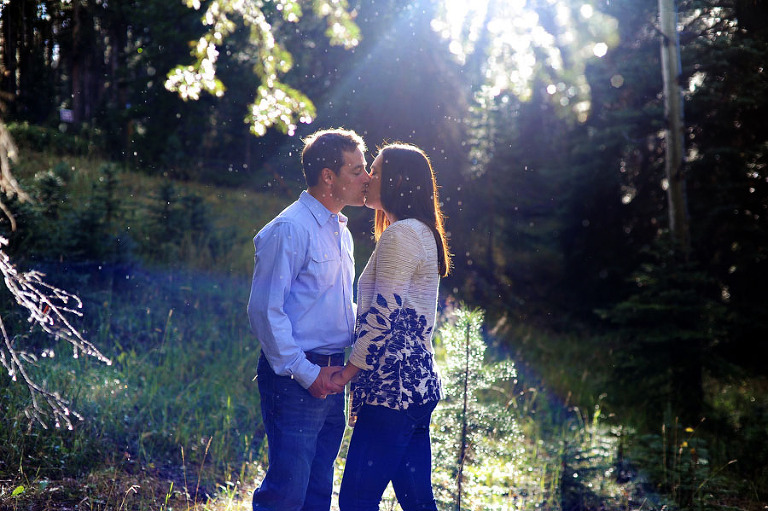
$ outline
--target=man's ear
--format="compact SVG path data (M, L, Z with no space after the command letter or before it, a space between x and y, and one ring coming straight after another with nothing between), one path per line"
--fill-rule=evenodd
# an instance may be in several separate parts
M330 185L333 181L335 174L331 169L326 167L321 170L321 178L324 184Z

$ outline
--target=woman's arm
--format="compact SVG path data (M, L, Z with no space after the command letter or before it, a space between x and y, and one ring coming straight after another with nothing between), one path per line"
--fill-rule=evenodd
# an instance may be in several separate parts
M424 249L418 234L408 225L396 223L386 229L379 240L374 256L376 259L371 306L368 310L358 310L358 324L355 343L349 361L360 369L372 370L371 353L377 350L376 346L381 346L389 336L390 320L393 312L401 307L409 297L413 276L424 258Z
M349 361L342 370L337 372L332 375L331 381L335 384L340 386L344 386L355 377L360 370L360 369Z

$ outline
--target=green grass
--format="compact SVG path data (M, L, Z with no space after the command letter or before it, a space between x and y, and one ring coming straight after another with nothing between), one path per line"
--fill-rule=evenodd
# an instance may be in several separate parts
M260 421L257 389L253 381L259 345L248 331L244 311L248 280L216 279L204 275L152 273L95 307L84 328L94 334L89 339L114 361L110 367L85 358L72 359L66 345L54 348L55 358L44 361L35 375L73 401L71 406L87 418L72 431L58 429L44 430L32 424L31 435L23 434L27 426L22 408L27 397L20 385L10 385L2 389L16 405L6 409L0 443L15 452L4 453L3 460L16 460L19 465L2 467L5 476L84 477L84 470L123 466L177 473L185 466L201 471L208 492L220 474L238 472L249 454Z
M60 392L86 420L70 431L53 428L45 430L24 415L30 399L26 389L4 377L0 382L4 410L0 417L0 508L48 500L53 488L68 488L55 494L64 501L85 498L83 508L117 508L130 502L130 508L157 509L156 503L182 496L203 502L216 491L217 484L239 474L253 453L260 426L258 394L254 380L259 344L249 331L245 313L252 261L251 239L256 230L285 205L284 200L249 190L217 189L191 183L173 183L178 195L202 196L214 232L225 229L236 238L228 243L230 250L214 256L183 242L174 264L132 262L129 268L111 273L114 268L83 267L89 273L62 273L55 263L45 263L49 281L79 295L85 303L85 317L76 326L114 362L110 367L87 358L72 358L71 349L36 332L25 332L24 319L12 314L4 318L12 336L34 354L51 347L56 357L41 359L32 372L37 381ZM135 231L142 232L163 179L128 171L119 171L117 200ZM65 157L71 172L66 188L71 210L76 212L92 194L93 184L100 179L103 162L83 157ZM56 167L62 160L58 157L30 152L14 170L21 183L32 183L35 174ZM161 487L172 482L175 489Z
M116 176L118 183L115 200L121 209L120 225L113 230L133 236L140 245L146 237L148 244L158 243L163 240L151 240L148 228L153 210L159 207L159 190L164 186L173 186L173 192L170 198L175 201L174 206L184 208L183 198L192 196L201 198L203 211L210 224L209 238L217 236L223 238L225 251L218 254L211 254L199 240L181 239L172 266L242 275L250 275L253 258L251 240L257 231L287 205L293 198L258 192L248 188L231 188L217 187L191 182L175 182L161 176L151 176L113 165L117 171ZM64 209L77 211L85 208L87 200L93 200L93 188L103 183L102 167L106 164L102 160L73 156L61 157L45 153L25 153L24 160L16 165L13 172L25 188L32 189L35 175L55 168L62 163L70 170L70 177L63 189L70 202Z
M532 386L522 416L527 418L522 425L525 436L530 440L539 435L545 438L543 445L551 446L560 441L565 442L561 453L564 470L586 464L605 469L612 476L590 486L605 488L609 492L601 497L602 502L643 504L643 508L722 509L747 509L756 511L765 508L768 479L764 461L768 453L764 437L768 427L768 379L747 375L723 381L706 374L705 390L708 413L697 424L682 424L672 410L654 410L654 415L663 415L664 419L656 424L647 422L648 411L641 403L629 408L615 406L617 388L611 385L609 375L614 363L614 352L622 347L605 335L562 335L520 324L512 326L502 321L495 330L499 336L506 338L519 371ZM627 490L610 483L611 479L626 477L633 477L644 492L639 496L620 495ZM596 459L591 447L597 444L603 446L601 455ZM561 484L561 490L571 488L574 484ZM590 495L581 488L576 495ZM570 501L566 494L562 502Z

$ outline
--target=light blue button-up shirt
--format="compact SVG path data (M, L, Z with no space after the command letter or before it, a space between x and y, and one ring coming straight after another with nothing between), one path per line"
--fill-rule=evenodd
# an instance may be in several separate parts
M347 217L342 214L333 214L305 190L297 200L261 229L254 239L255 254L253 279L247 308L251 329L260 341L263 352L276 374L294 377L304 388L308 388L318 376L320 368L306 359L304 352L312 351L322 354L340 353L353 342L356 310L353 298L354 261L352 236L347 227Z

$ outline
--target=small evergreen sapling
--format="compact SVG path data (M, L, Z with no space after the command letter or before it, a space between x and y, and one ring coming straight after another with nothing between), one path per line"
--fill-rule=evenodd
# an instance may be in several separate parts
M438 430L433 443L437 499L445 502L452 501L455 509L471 507L473 499L513 498L519 477L523 438L514 411L514 385L516 381L516 370L511 360L489 363L485 358L487 346L481 334L483 312L457 309L440 330L439 337L445 350L446 361L441 370L446 396L435 412L433 423ZM488 470L493 472L492 481L488 480Z

